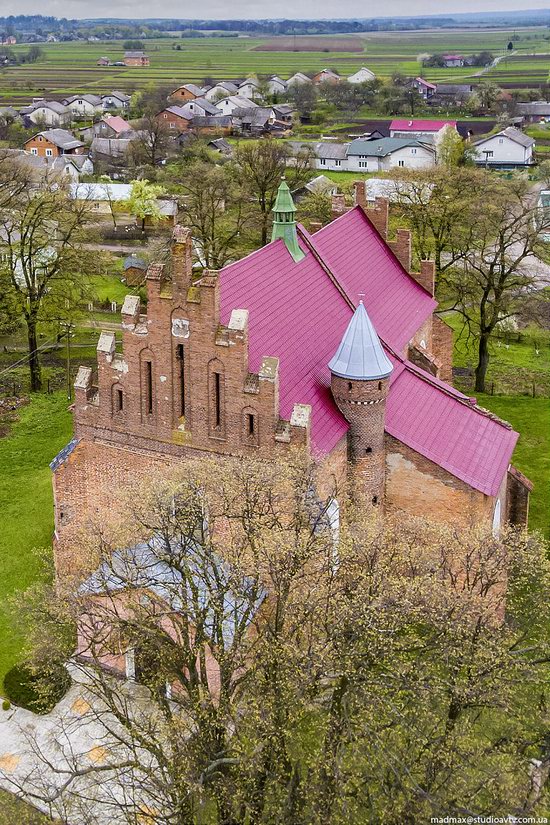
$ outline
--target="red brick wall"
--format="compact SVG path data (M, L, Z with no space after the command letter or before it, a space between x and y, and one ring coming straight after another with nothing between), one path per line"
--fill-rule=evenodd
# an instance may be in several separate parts
M33 149L37 150L35 154L41 157L46 157L46 149L51 150L52 154L51 156L54 157L61 155L61 152L57 146L42 136L38 135L27 141L24 145L25 150L29 152Z
M496 499L481 493L388 434L385 438L386 448L386 508L389 512L402 510L419 517L461 526L473 525L481 522L492 523L493 513Z
M172 113L164 111L157 115L157 120L166 125L166 127L176 134L189 129L191 121Z
M447 382L452 384L453 333L451 327L444 322L440 317L434 314L432 329L432 350L441 365L441 369L438 377Z

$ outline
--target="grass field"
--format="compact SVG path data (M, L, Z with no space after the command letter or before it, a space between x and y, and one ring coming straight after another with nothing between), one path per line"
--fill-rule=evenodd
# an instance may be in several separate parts
M512 30L460 29L411 32L380 32L354 36L300 37L292 38L294 51L288 51L288 38L220 37L175 39L170 38L146 41L146 48L152 62L148 68L96 67L98 57L107 56L113 61L123 59L123 42L73 43L43 44L44 58L36 63L0 69L0 102L23 103L38 95L64 96L76 91L105 92L115 89L130 90L144 87L149 83L178 85L186 81L201 82L206 76L218 79L243 77L250 73L279 74L285 78L297 71L313 72L326 66L335 68L346 77L365 64L379 76L387 77L397 70L411 76L420 73L419 54L453 51L466 55L484 50L503 55ZM514 78L527 70L537 84L550 67L550 58L532 58L532 52L550 52L550 33L544 28L517 30L520 38L514 45L518 55L518 65L509 62L498 68L498 72L511 71ZM429 80L456 82L475 71L470 68L426 69L422 74ZM28 46L14 47L15 52L25 52ZM346 42L350 43L350 51L340 51ZM278 42L282 43L280 51L273 50Z
M2 513L2 530L0 534L0 556L2 567L2 576L0 581L0 683L7 670L20 658L22 640L14 631L9 596L28 587L40 575L40 562L33 549L51 546L53 527L53 500L49 462L71 438L72 424L65 393L52 395L36 395L29 406L21 408L19 420L14 424L9 435L0 439L0 465L4 471L0 477L0 509Z

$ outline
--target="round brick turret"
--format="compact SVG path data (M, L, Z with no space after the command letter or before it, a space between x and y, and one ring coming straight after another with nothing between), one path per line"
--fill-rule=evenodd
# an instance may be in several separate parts
M342 377L332 374L331 388L334 399L340 411L350 426L348 434L348 452L350 461L353 467L355 489L360 496L375 505L383 505L385 475L385 459L384 436L386 398L389 390L389 378L370 380L360 380Z
M386 399L389 391L390 377L393 367L382 347L362 302L361 301L350 322L337 351L329 364L332 375L331 388L334 399L340 411L350 426L348 434L348 452L353 471L353 491L357 497L376 506L383 506L385 479L385 455L384 440Z

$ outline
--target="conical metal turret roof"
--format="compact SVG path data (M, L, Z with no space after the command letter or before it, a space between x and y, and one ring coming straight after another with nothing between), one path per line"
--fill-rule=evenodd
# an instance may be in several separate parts
M328 366L332 373L340 377L355 380L373 380L385 378L392 372L393 366L385 353L375 330L361 301L357 307L338 348Z

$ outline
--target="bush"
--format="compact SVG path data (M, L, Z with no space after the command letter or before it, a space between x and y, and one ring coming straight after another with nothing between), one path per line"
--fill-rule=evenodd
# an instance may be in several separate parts
M36 713L48 713L66 692L70 686L71 679L66 669L60 665L56 665L46 672L37 672L26 663L22 663L13 667L4 678L4 691L9 702Z
M8 711L11 707L11 704L9 700L5 699L4 699L2 703L2 708L4 711Z

